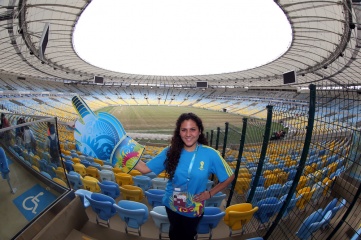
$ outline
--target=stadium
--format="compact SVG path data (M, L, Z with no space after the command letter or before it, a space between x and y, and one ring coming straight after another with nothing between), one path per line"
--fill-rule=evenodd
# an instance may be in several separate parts
M215 74L174 76L131 74L107 70L93 65L80 58L73 44L73 35L78 21L92 1L39 0L35 1L0 0L0 83L1 125L0 134L1 192L0 196L1 228L0 239L168 239L169 223L159 200L168 180L167 174L143 175L133 169L126 175L112 159L114 150L124 138L145 147L139 159L145 162L150 160L169 144L177 117L184 112L194 112L203 119L208 143L219 152L235 174L235 180L224 190L218 193L206 202L204 220L198 227L197 239L359 239L361 234L360 199L360 125L361 76L360 72L361 0L301 1L282 0L274 2L287 18L292 30L292 41L287 51L276 59L264 65L245 70ZM60 164L54 164L49 153L48 136L56 134L56 146ZM23 136L30 129L34 137L27 142ZM215 176L209 176L209 188L217 184ZM121 205L122 200L129 200L133 206ZM100 194L105 198L93 200Z

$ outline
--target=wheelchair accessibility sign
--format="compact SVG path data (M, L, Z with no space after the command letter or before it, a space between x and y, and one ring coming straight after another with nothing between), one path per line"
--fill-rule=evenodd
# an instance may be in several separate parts
M35 185L35 186L25 192L18 197L13 200L14 203L19 210L24 216L28 221L30 221L35 217L54 201L56 200L56 196L48 191L46 189L39 185Z

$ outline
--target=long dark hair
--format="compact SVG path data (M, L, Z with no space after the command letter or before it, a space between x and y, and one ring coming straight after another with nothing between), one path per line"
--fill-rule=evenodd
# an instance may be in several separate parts
M202 121L196 114L192 113L184 113L179 116L179 117L176 122L176 127L173 134L171 141L171 145L167 153L167 158L164 164L165 164L165 168L166 172L169 176L169 179L172 180L180 158L181 152L184 146L184 144L180 136L180 128L183 121L188 120L192 120L195 122L199 129L200 133L200 135L198 139L198 143L206 145L208 145L208 142L203 132L204 130L203 124Z

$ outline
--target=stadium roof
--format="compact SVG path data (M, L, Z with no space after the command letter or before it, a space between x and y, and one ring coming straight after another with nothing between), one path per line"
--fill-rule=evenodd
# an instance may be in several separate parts
M104 77L107 84L118 83L140 85L195 86L197 81L208 81L209 86L260 87L283 87L283 73L292 70L296 71L298 83L293 85L299 87L306 87L311 83L347 88L361 85L361 65L359 51L361 46L360 39L360 0L328 1L315 1L283 0L275 1L285 13L291 24L293 35L293 40L289 50L279 58L263 66L243 71L209 75L183 76L162 76L129 74L110 71L96 67L84 61L78 56L73 47L72 40L73 31L80 16L92 0L2 0L0 8L0 69L1 73L44 80L92 81L95 75ZM44 59L39 52L42 35L46 23L50 23L51 29Z

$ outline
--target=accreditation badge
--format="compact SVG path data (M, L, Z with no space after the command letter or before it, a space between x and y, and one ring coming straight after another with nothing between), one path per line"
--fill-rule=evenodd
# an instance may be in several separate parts
M177 207L187 207L187 184L183 184L185 185L177 186L173 186L173 205Z

